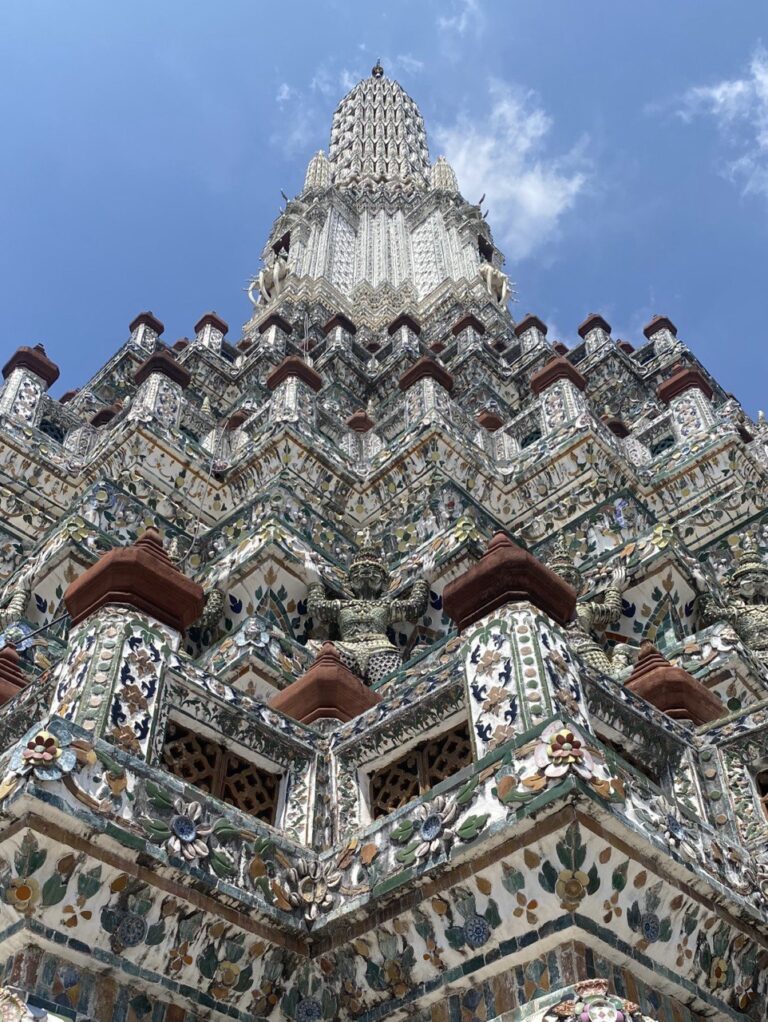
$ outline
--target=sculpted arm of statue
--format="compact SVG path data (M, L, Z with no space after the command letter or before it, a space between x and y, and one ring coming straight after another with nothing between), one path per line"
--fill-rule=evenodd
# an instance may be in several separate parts
M590 628L604 629L619 620L622 608L622 595L626 585L626 570L622 564L612 571L611 581L605 592L603 602L590 601L584 605L584 617L588 619Z
M430 588L429 583L424 579L417 579L413 581L408 597L390 600L389 611L389 619L390 623L397 621L411 621L423 616L428 607Z
M327 598L324 585L321 581L311 582L308 587L307 606L308 614L316 621L321 621L327 623L335 623L338 619L341 600Z
M722 621L732 623L733 615L730 607L719 600L712 590L712 583L699 566L694 566L691 571L698 595L696 604L701 624L705 627Z

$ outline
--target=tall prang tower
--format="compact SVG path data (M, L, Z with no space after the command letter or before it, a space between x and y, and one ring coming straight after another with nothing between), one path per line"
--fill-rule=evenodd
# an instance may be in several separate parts
M378 65L338 105L328 151L310 159L303 191L279 213L248 291L254 310L235 345L221 317L205 312L190 338L164 346L160 319L144 311L112 358L81 390L50 396L59 371L41 345L20 347L5 364L0 402L0 1018L84 1022L492 1022L766 1022L768 1012L768 432L710 377L665 315L652 318L637 349L594 312L581 324L576 348L552 341L541 318L510 316L511 287L482 209L464 200L446 159L431 161L417 105Z

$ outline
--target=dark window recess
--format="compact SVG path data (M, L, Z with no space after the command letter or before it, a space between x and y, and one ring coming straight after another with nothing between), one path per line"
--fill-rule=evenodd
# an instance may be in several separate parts
M598 732L598 736L603 745L610 747L620 758L632 766L640 773L645 776L654 783L657 787L661 787L661 778L657 770L644 758L642 759L629 751L624 744L613 740Z
M274 824L280 776L260 768L206 737L195 733L173 721L168 722L162 754L163 765L173 774L186 782L267 823Z
M755 776L755 781L758 797L765 817L768 821L768 769L763 769Z
M485 262L492 262L494 250L493 245L485 238L481 234L478 237L478 250L481 260Z
M535 430L522 438L520 445L522 449L529 447L542 438L542 434L540 430Z
M428 791L442 780L462 769L473 761L471 743L468 727L465 723L417 746L400 759L371 774L370 785L372 816L377 819L404 805L413 798Z
M675 441L673 436L669 435L660 439L650 446L650 452L653 457L665 451L674 446Z
M42 419L38 427L40 431L59 443L63 443L65 435L65 429L58 423L48 419Z
M290 249L290 232L286 232L280 239L273 244L273 252L278 256L283 255L288 256Z

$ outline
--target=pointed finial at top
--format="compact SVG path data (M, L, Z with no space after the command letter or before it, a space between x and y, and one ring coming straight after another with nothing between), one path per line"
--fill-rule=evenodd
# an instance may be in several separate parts
M380 78L384 76L384 71L379 58L377 61L373 68L371 73L374 78Z

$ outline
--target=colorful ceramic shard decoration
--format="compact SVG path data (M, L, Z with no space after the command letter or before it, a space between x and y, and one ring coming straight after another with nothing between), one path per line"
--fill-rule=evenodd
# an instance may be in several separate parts
M207 311L187 337L166 348L157 316L139 313L115 354L91 380L57 400L49 393L59 369L39 346L8 352L0 401L0 916L0 1018L127 1022L402 1022L729 1022L768 1019L768 432L709 376L666 316L654 316L636 346L613 338L605 317L590 312L572 349L550 339L539 316L510 314L511 287L482 209L465 201L446 159L430 160L418 107L378 63L333 114L330 150L311 157L302 191L279 212L250 287L251 315L234 343L222 318Z

